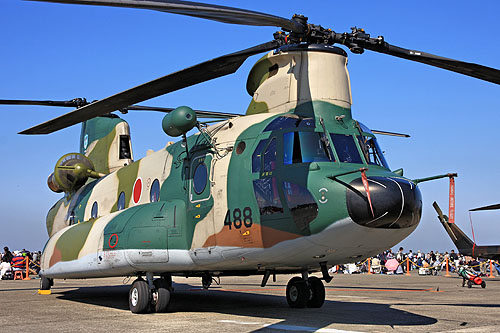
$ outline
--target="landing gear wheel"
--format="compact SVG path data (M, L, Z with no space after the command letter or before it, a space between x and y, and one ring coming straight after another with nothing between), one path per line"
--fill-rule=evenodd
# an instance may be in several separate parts
M486 284L485 281L482 281L481 283L481 287L484 288L486 288Z
M473 283L471 282L473 281L467 281L467 284L468 288L471 288Z
M137 279L132 285L129 294L129 306L132 313L146 313L149 309L150 302L152 294L146 281L141 279Z
M157 279L153 281L155 288L153 294L154 308L155 312L160 313L166 312L170 301L170 287L168 282L164 279Z
M43 276L41 276L40 283L40 290L50 290L53 285L53 279L47 278Z
M323 305L325 298L325 288L322 281L318 278L314 276L310 276L308 280L309 284L310 297L307 303L307 307L314 308L319 308Z
M295 308L302 308L306 307L310 297L310 291L308 286L306 282L302 278L298 277L294 277L288 282L286 290L286 295L287 301L290 307Z
M202 276L202 285L204 289L208 289L211 285L212 281L212 276L210 274L206 274Z

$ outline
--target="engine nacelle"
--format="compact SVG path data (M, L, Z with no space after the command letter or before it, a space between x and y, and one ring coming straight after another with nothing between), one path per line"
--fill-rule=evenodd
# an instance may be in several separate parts
M54 192L59 193L63 192L63 191L58 184L55 179L54 173L51 173L48 178L47 180L47 184L50 189Z
M70 153L61 157L57 162L53 172L49 177L47 181L49 188L56 193L65 192L73 192L77 190L86 183L88 179L94 172L94 166L90 159L79 153Z
M186 106L181 106L172 111L166 115L163 119L162 123L162 127L165 133L170 136L175 137L185 134L190 130L196 126L197 120L196 113L190 108Z

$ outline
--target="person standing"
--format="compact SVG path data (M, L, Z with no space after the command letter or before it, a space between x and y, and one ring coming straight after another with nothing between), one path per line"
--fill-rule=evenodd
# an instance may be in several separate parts
M8 247L4 247L4 253L3 253L0 265L0 279L2 279L6 272L11 269L11 264L10 264L13 257L13 256Z

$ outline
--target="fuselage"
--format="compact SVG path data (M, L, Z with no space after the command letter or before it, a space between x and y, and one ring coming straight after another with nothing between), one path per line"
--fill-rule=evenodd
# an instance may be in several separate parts
M350 89L345 56L336 50L309 51L300 49L266 55L254 66L247 87L253 98L246 115L207 127L207 133L198 133L187 138L187 142L179 141L87 184L59 201L49 213L51 225L60 227L53 229L42 258L42 275L51 278L73 278L132 275L142 272L185 274L204 271L250 273L270 269L278 272L316 270L322 262L332 265L356 261L375 254L396 244L410 234L419 223L422 203L419 190L411 181L390 171L373 134L363 125L352 119L350 109Z

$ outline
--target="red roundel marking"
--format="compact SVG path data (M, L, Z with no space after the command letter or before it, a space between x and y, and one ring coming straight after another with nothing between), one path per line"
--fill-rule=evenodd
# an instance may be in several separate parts
M138 178L135 182L133 190L133 199L134 203L138 203L141 197L142 191L142 182L141 178Z
M118 243L118 235L115 233L113 234L109 237L108 244L110 248L115 248ZM113 246L112 244L113 242Z

